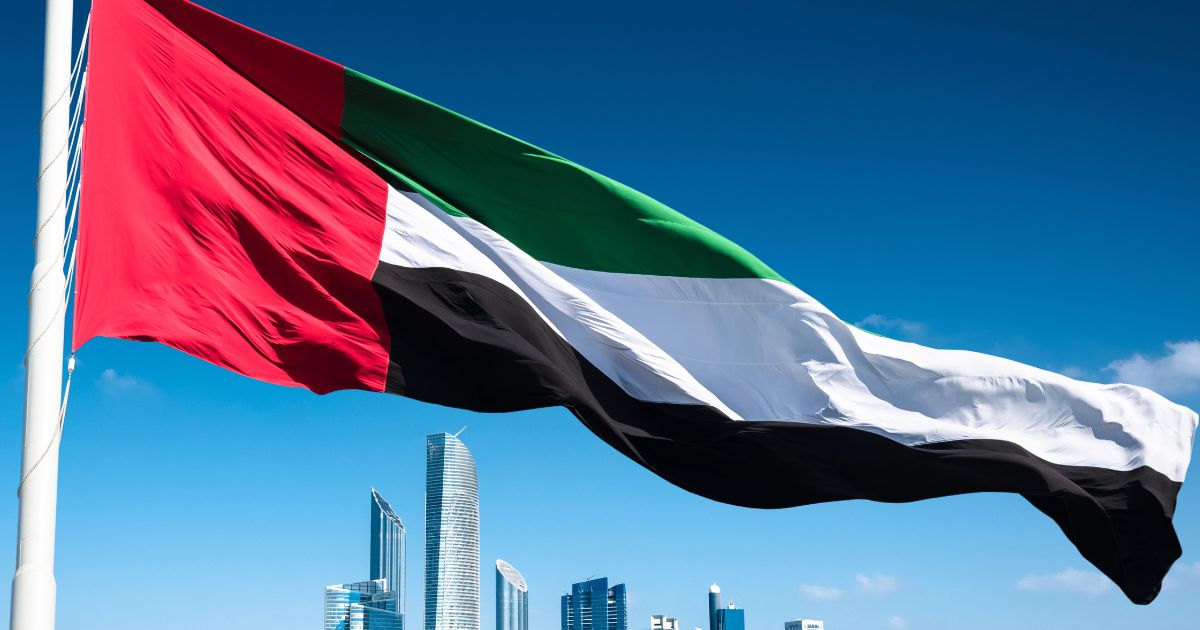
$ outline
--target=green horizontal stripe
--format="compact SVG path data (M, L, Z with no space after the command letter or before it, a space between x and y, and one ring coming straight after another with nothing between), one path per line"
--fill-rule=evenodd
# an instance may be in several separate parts
M750 253L724 237L642 193L577 164L348 68L345 75L345 104L342 122L343 140L382 167L386 173L427 195L449 212L478 220L539 260L579 268L620 273L713 278L783 278Z

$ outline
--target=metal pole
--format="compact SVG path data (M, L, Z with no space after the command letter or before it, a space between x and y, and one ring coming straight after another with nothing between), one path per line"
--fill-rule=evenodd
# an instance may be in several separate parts
M68 148L73 0L46 0L46 11L43 98L35 246L36 254L31 286L27 369L25 419L22 455L22 476L28 475L19 492L19 511L17 565L13 582L10 624L11 630L51 630L55 627L56 587L53 570L54 564L59 447L58 438L63 362L65 308L63 254L69 148Z

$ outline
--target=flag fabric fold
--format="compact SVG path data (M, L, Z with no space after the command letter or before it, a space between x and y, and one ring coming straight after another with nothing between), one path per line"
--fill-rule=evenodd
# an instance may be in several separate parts
M325 392L345 389L384 391L481 412L564 405L598 436L643 466L682 488L719 501L754 507L783 507L855 498L894 502L984 491L1019 493L1055 521L1083 555L1139 604L1151 601L1181 550L1171 520L1197 426L1197 414L1138 386L1087 383L996 357L971 352L937 350L869 334L849 325L744 249L656 200L578 164L181 0L95 0L89 67L74 337L78 346L97 336L160 342L253 378Z

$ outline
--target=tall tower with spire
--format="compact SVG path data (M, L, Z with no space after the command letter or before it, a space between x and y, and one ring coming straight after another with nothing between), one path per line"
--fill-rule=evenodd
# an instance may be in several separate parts
M479 502L475 462L466 446L454 435L442 433L427 436L425 589L425 630L480 630L480 597Z

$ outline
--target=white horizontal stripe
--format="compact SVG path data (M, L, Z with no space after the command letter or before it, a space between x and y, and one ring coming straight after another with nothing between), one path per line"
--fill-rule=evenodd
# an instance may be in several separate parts
M482 275L504 284L526 299L551 326L595 366L632 396L644 401L711 405L737 420L737 415L695 380L676 360L623 321L609 313L576 287L556 275L545 266L479 222L468 218L451 216L418 194L389 189L387 217L380 257L381 261L411 268L447 268Z
M970 438L1012 441L1051 463L1128 470L1147 465L1174 480L1184 480L1198 416L1145 388L1082 382L1016 362L974 352L938 350L872 335L847 325L805 293L786 283L755 279L698 279L597 272L549 264L545 265L679 361L694 378L746 420L779 420L846 426L872 431L910 446Z
M483 275L502 283L521 294L521 290L486 256L448 225L414 201L414 197L426 201L413 193L402 193L389 186L386 214L387 218L380 256L382 262L410 268L446 268Z
M448 215L418 194L391 191L381 261L411 267L443 267L479 274L505 284L524 297L560 335L629 394L644 401L711 405L734 419L790 421L845 426L871 431L910 446L963 439L992 439L1013 442L1051 463L1128 470L1146 465L1179 482L1185 477L1197 415L1141 387L1086 383L1004 359L972 352L937 350L871 335L846 325L805 293L786 283L755 279L700 279L597 272L538 262L478 221Z

